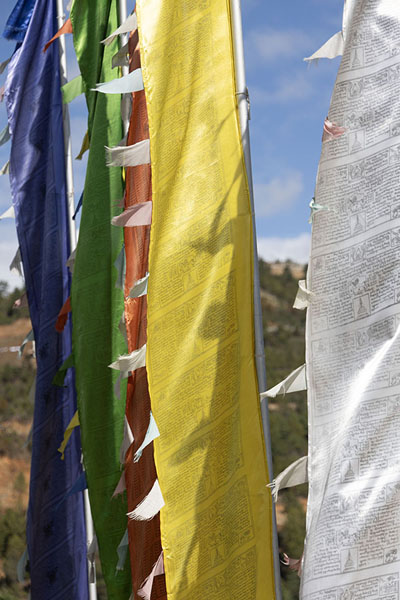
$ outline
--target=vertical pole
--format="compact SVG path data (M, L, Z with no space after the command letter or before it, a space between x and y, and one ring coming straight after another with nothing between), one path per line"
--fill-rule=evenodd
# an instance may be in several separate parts
M131 97L130 94L123 94L121 101L121 113L123 116L123 123L124 135L128 134L129 124L129 118L127 118L131 101ZM127 7L126 0L119 0L119 23L122 24L126 20L127 16ZM125 33L120 35L120 48L127 44L129 39L129 34ZM126 76L129 72L129 68L125 66L122 69L122 76Z
M66 177L66 185L70 250L71 253L76 247L77 240L76 231L76 226L73 217L75 211L73 170L70 119L68 105L64 103L63 108L63 125ZM90 506L88 491L84 489L84 508L86 531L86 540L88 548L93 538L94 532L93 523ZM59 41L60 65L60 82L62 86L68 81L67 72L66 42L64 36L60 36ZM65 18L63 0L57 0L57 23L59 29L63 25ZM97 600L97 594L96 583L88 583L89 600ZM87 568L89 574L91 565L87 560Z
M254 280L254 320L255 342L255 355L259 392L266 391L266 376L263 331L262 313L260 291L256 229L251 158L249 128L249 103L248 92L246 84L242 26L241 7L240 0L230 0L231 6L233 41L235 61L236 89L243 149L249 189L253 224ZM269 476L272 481L273 474L268 405L267 399L263 399L261 403L261 410ZM276 600L281 600L281 593L279 553L275 510L272 510L273 548L275 587Z
M70 251L71 252L76 248L76 229L73 217L75 211L74 198L74 191L73 170L71 136L69 110L67 104L63 104L63 118L64 140L65 153L66 175L67 206L68 210ZM67 68L66 45L65 36L60 36L59 41L60 65L60 71L61 85L67 84ZM63 0L57 0L57 15L58 29L63 25L65 18L63 4Z

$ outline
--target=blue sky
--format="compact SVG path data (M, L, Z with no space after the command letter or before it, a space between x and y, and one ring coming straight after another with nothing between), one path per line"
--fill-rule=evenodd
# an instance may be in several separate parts
M339 60L321 60L317 66L305 64L303 57L310 55L332 35L341 29L343 0L282 0L278 2L263 0L242 0L242 5L247 81L251 99L251 120L250 127L256 207L258 244L260 256L268 260L289 258L296 261L306 262L309 250L310 227L308 223L309 209L308 205L313 195L321 144L322 125L328 109ZM0 221L0 279L9 281L11 287L22 284L20 278L9 273L8 267L18 246L13 219ZM86 129L86 108L83 95L70 105L74 157L79 151L81 142ZM0 215L11 203L8 176L0 176ZM86 163L74 160L76 202L83 188ZM78 72L70 37L68 35L69 78L76 76ZM1 32L16 0L2 0ZM13 43L0 38L0 62L9 57L14 47ZM0 167L8 160L10 142L0 148ZM0 106L0 131L7 123L5 106L3 102ZM4 84L5 72L0 78L0 86ZM128 10L134 4L128 0Z

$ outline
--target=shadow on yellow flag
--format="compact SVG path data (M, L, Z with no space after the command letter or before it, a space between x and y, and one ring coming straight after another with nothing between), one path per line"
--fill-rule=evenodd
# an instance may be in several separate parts
M148 337L147 364L152 409L161 435L155 442L156 465L165 506L161 511L161 530L169 600L273 600L274 595L272 540L272 508L261 422L254 355L252 222L236 103L229 2L222 0L139 0L137 6L143 76L149 113L153 191L153 221L151 235L148 299Z

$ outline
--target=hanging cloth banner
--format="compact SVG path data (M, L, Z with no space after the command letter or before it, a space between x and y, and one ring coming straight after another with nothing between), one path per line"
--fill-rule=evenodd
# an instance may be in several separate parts
M114 79L105 83L97 83L95 88L91 90L107 94L122 94L131 93L143 90L143 82L141 69L138 69L118 79Z
M128 507L128 512L132 512L149 493L157 478L154 461L153 444L142 446L148 432L151 409L148 388L146 366L133 372L128 380L126 403L126 416L135 438L124 456ZM147 298L143 296L143 292L147 291L148 255L150 236L150 225L124 228L125 247L127 267L125 282L125 321L127 342L129 351L142 347L147 342ZM151 520L129 519L128 524L132 581L132 597L137 597L144 581L148 576L162 551L160 532L160 515L158 512ZM151 164L143 164L132 167L125 167L126 187L123 206L126 210L139 203L151 202ZM132 94L132 108L128 133L127 145L133 145L149 137L148 119L145 94L143 90ZM129 39L129 68L132 72L140 67L140 50L137 29ZM156 577L153 599L166 600L165 576ZM135 454L142 448L140 460L135 462ZM133 298L128 297L131 290Z
M253 236L250 203L238 122L229 5L225 0L188 4L186 0L138 0L137 7L143 76L149 116L154 213L151 230L148 301L147 364L152 411L161 435L154 442L157 475L166 506L160 512L168 600L200 598L219 600L222 583L225 596L266 600L274 599L274 581L272 540L272 501L269 489L254 358L253 287Z
M8 66L5 99L12 136L10 158L10 183L16 219L16 227L23 264L29 309L35 339L37 367L33 424L30 492L27 516L27 543L29 552L32 600L59 598L88 599L86 556L86 537L83 498L79 495L70 496L56 512L58 501L65 495L82 472L79 432L71 440L63 462L57 450L66 428L77 408L72 373L67 374L63 387L52 386L53 378L71 350L71 330L68 325L62 334L56 333L54 326L60 307L69 293L69 275L65 264L69 253L62 108L60 85L58 42L43 55L43 46L57 31L57 0L24 1L17 3L13 13L14 32L19 29L23 43L15 52ZM23 39L29 14L32 14L27 32Z
M82 448L95 531L98 539L102 572L106 583L108 597L114 600L127 600L131 592L131 580L128 568L114 576L118 560L117 548L126 529L126 498L111 499L120 477L119 452L123 435L125 405L113 393L119 374L107 366L118 356L126 353L126 344L118 328L124 301L122 291L115 287L117 273L114 264L123 244L123 230L110 225L111 218L120 212L112 203L113 199L123 197L122 169L108 169L104 159L104 146L115 146L123 136L120 108L121 99L119 95L98 94L90 91L98 81L109 81L113 76L111 61L118 48L117 39L107 48L99 42L118 27L118 0L86 0L73 2L70 15L74 33L73 40L80 70L84 84L88 109L88 133L90 144L82 208L79 238L74 267L71 295L76 382L82 439ZM126 393L126 378L119 382L123 398Z
M315 295L308 309L306 332L306 349L309 419L309 496L307 512L307 528L300 597L304 600L310 598L374 598L398 595L399 559L398 524L400 520L400 447L399 443L400 415L399 406L400 384L400 310L398 288L400 278L399 247L400 217L399 209L400 177L398 114L400 110L400 56L398 52L400 31L400 3L387 0L346 0L348 18L343 55L329 107L329 121L343 124L348 131L339 138L323 144L315 193L315 201L331 210L314 214L307 286Z

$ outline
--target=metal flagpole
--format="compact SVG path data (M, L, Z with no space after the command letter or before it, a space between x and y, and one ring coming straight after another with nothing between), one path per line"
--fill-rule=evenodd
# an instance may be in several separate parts
M121 113L123 117L123 123L124 135L128 134L129 124L129 120L128 116L131 99L131 94L123 94L121 101ZM127 9L126 0L119 0L119 23L122 24L126 20L127 16ZM125 33L120 35L120 48L127 44L129 39L129 34ZM124 66L122 69L122 76L128 75L129 71L129 67Z
M67 104L63 104L63 124L66 174L66 184L70 249L71 253L76 247L77 239L75 222L73 216L75 211L74 194L73 165L69 109ZM84 506L87 548L88 548L93 539L94 533L93 521L90 506L88 491L86 488L83 493L84 497ZM59 42L60 64L60 78L61 86L68 82L67 73L66 41L64 36L59 36ZM65 20L65 16L63 4L63 0L57 0L57 18L58 28L61 28ZM88 580L89 600L97 600L97 592L96 583L90 583ZM87 558L88 575L90 573L91 565Z
M252 214L253 228L254 263L254 315L255 337L255 355L259 392L266 391L266 376L263 333L262 312L261 303L255 216L251 158L249 128L249 97L246 85L243 41L241 7L241 0L230 0L231 5L233 40L235 63L236 85L236 94L238 101L238 106L243 148L249 189ZM267 399L263 399L261 403L261 410L269 476L272 481L273 474L268 405ZM275 510L273 510L272 518L273 538L273 550L276 600L281 600L281 586L279 552Z

